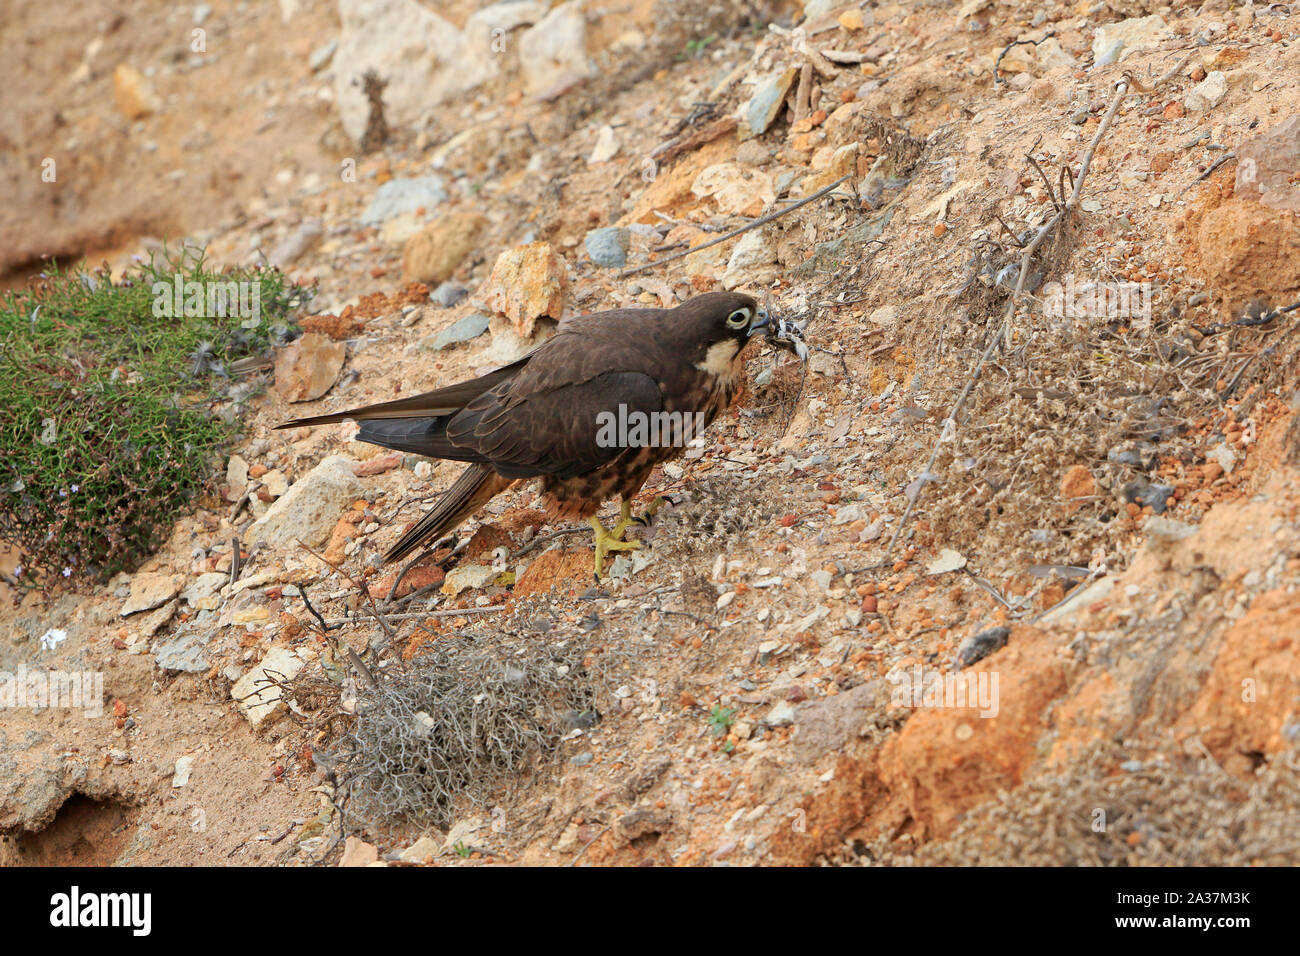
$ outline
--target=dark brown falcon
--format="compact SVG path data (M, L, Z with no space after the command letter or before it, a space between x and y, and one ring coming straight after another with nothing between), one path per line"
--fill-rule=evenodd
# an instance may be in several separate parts
M716 292L696 297L673 309L621 309L565 319L552 337L518 361L478 378L400 400L283 423L279 428L358 420L359 440L406 452L470 464L425 516L385 554L385 561L398 560L445 535L515 481L538 477L551 519L589 518L595 535L597 577L607 551L636 548L623 534L634 520L629 506L656 464L682 454L685 443L729 405L742 380L741 354L751 336L768 330L769 316L750 295ZM616 493L622 498L620 523L607 531L594 516L604 500Z

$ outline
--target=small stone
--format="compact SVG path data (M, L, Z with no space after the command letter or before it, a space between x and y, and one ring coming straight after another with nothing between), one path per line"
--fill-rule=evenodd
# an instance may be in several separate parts
M487 224L487 219L480 213L470 212L454 212L441 216L428 226L405 241L402 260L403 277L409 281L417 281L432 285L448 280L469 254L476 248L478 237Z
M629 229L618 227L606 227L589 231L584 239L585 248L593 263L603 268L623 268L626 264L631 234Z
M379 226L404 214L415 214L422 210L429 213L446 199L446 190L440 177L432 176L393 179L379 186L373 198L361 218L362 225Z
M270 264L279 268L284 268L294 263L318 245L323 235L323 227L319 221L311 220L301 224L275 246L267 258Z
M966 566L967 560L964 556L952 549L944 548L937 557L927 565L927 573L936 574L946 573L962 569Z
M729 260L722 282L726 289L734 289L741 285L762 286L771 282L778 276L777 253L761 229L748 232L739 239Z
M473 312L463 317L438 333L421 341L420 348L429 351L439 351L449 347L471 341L487 332L490 324L490 316L480 312Z
M399 467L403 461L403 455L399 452L394 452L389 454L377 456L355 465L352 472L358 477L367 477L377 475Z
M823 755L840 750L854 741L860 731L869 721L871 710L882 698L883 681L871 681L825 699L801 704L796 711L794 732L791 739L794 756L802 763L813 763Z
M1166 23L1158 14L1144 17L1127 19L1114 23L1103 24L1097 28L1092 45L1094 68L1123 60L1133 53L1152 48L1156 42L1156 38L1166 29Z
M1148 482L1144 479L1138 479L1124 485L1121 491L1124 500L1142 507L1151 507L1154 514L1161 514L1166 510L1168 501L1173 495L1175 489L1169 485Z
M338 46L338 38L331 38L319 46L309 55L309 67L313 73L318 72L331 62Z
M181 598L197 608L203 600L215 596L220 589L230 580L230 575L222 572L206 572L193 579L181 593ZM214 601L212 608L216 606Z
M245 459L237 455L232 455L228 461L226 473L227 493L227 500L234 502L242 498L247 489L249 474L249 467Z
M571 81L592 75L594 71L586 53L586 19L581 4L572 0L553 8L539 21L521 35L518 48L519 64L528 92L533 95L544 93Z
M184 576L179 574L153 573L143 572L135 575L131 580L130 593L120 612L120 617L126 617L141 611L151 610L168 602L180 592L185 580Z
M192 624L182 626L177 632L156 642L152 649L156 665L162 670L175 672L194 673L206 673L211 667L208 651L211 632L201 630Z
M788 701L781 701L771 708L763 720L764 724L770 727L788 726L794 723L795 714L793 706Z
M798 73L794 67L789 67L767 77L758 83L753 94L741 111L743 121L739 129L740 139L746 139L761 135L770 127L784 105L785 98Z
M1068 469L1061 478L1060 487L1060 497L1065 502L1067 511L1072 512L1078 509L1079 505L1078 500L1090 497L1097 493L1096 481L1086 466L1079 464Z
M144 75L133 66L123 63L116 68L113 75L114 98L118 111L129 120L139 120L161 110L161 101Z
M468 297L470 291L462 285L451 281L447 281L440 284L430 295L430 301L442 308L450 308L457 305Z
M959 668L965 668L981 660L1006 645L1011 631L1007 626L998 626L978 633L966 639L959 647L957 653L957 664Z
M133 647L144 648L147 641L172 619L179 605L179 601L173 600L163 605L144 618L139 621L134 632L135 640Z
M759 216L767 206L775 202L776 193L772 179L767 173L744 166L738 163L719 163L707 167L696 176L691 187L692 193L699 198L711 198L717 206L719 212L730 215Z
M281 684L292 680L301 670L305 663L292 649L277 646L272 648L261 662L232 685L230 697L255 729L281 713L288 707L281 693Z
M340 859L338 867L364 867L369 866L379 861L377 848L373 845L365 842L355 836L350 836L346 839L344 851Z
M1300 190L1294 184L1296 171L1300 169L1300 114L1295 114L1267 132L1249 140L1239 147L1235 191L1236 195L1257 200L1263 205L1273 209L1300 212Z
M735 158L737 163L748 165L763 165L771 161L771 153L761 142L751 139L741 143L736 152Z
M1228 90L1228 83L1224 73L1215 71L1208 74L1205 80L1200 83L1189 92L1183 101L1187 111L1198 112L1204 112L1218 105L1226 97Z
M1059 70L1073 72L1078 68L1078 60L1063 48L1056 37L1048 37L1036 45L1036 56L1041 69L1045 71Z
M498 574L489 566L470 564L460 566L447 573L441 589L442 593L453 597L465 590L482 588L494 579Z
M372 593L377 597L385 599L399 598L434 585L440 585L444 582L446 575L442 568L436 565L420 565L407 572L398 585L397 594L392 593L394 583L400 573L400 569L393 571L372 587Z
M280 469L275 469L267 472L262 479L264 489L271 498L278 498L288 491L288 480Z
M1143 441L1133 441L1117 445L1108 450L1107 460L1113 463L1122 465L1141 470L1147 470L1153 467L1158 456L1158 449L1153 444Z
M174 766L173 778L171 785L173 789L181 788L187 785L190 779L195 758L191 755L185 755L177 759Z
M427 862L437 855L441 846L441 842L425 835L399 854L399 859L404 862L415 863L423 863Z
M323 396L333 385L342 369L347 353L346 342L335 342L326 335L316 332L307 332L286 347L278 351L275 358L275 391L283 400L291 402L313 401Z
M618 152L620 147L612 127L605 125L600 128L597 135L597 139L592 151L587 160L588 165L596 165L611 160Z

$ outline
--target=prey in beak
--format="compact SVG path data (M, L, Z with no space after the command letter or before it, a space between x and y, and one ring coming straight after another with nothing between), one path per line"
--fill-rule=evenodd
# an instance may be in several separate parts
M806 326L806 320L802 323L785 319L764 308L759 310L748 332L751 337L758 332L763 332L767 343L771 346L791 353L801 361L807 363L809 356L809 351L804 339L804 330Z

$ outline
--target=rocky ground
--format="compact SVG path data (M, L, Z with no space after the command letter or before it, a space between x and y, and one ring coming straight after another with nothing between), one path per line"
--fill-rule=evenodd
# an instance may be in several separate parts
M25 170L51 141L114 183L127 162L153 164L102 202L83 177L19 197L0 230L28 229L9 269L47 252L112 249L113 263L186 233L221 264L269 260L319 288L303 338L273 356L225 471L149 563L93 592L23 592L4 602L0 667L103 672L104 713L10 708L0 728L0 861L188 864L577 864L1296 863L1300 763L1300 441L1296 313L1268 316L1300 299L1297 24L1283 5L989 2L897 4L522 3L431 9L409 0L282 1L277 11L240 3L131 12L32 44L32 72L76 42L85 69L45 92L26 74ZM426 391L514 359L569 315L634 304L664 306L715 288L741 288L808 322L809 363L755 346L747 390L701 444L653 475L644 494L676 497L599 586L585 536L547 523L530 486L508 494L401 581L378 557L460 469L358 444L353 424L274 432L278 421ZM412 759L473 770L445 789L347 788L349 768L410 768ZM1004 331L1024 245L1052 218L1090 157L1078 202L1033 258ZM621 271L704 244L837 183L825 196L706 249L629 276ZM210 54L158 52L147 31L189 34L207 28ZM1107 310L1096 293L1130 283L1150 290L1149 309ZM458 747L460 720L495 728L488 750ZM372 65L385 83L377 110L357 79ZM992 337L1000 341L956 415L952 413ZM393 700L401 688L436 688L422 704ZM3 43L41 27L7 20Z

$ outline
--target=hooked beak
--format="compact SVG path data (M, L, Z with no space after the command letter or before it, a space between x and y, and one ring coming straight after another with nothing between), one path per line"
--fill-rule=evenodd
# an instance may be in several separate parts
M756 312L754 318L749 326L747 334L747 338L751 338L755 335L761 333L766 333L770 325L770 319L768 311L760 307Z

